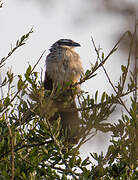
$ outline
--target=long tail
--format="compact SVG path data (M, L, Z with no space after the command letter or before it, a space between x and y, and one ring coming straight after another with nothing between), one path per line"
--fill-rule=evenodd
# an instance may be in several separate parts
M73 144L79 143L78 142L80 138L80 124L81 120L80 120L76 105L75 99L75 97L69 105L68 103L68 111L63 107L62 111L59 111L59 112L61 119L61 123L63 130L64 133L68 142L68 143Z

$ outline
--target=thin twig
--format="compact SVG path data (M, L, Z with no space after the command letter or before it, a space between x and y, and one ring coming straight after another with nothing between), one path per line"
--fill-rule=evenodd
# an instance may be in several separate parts
M32 73L40 61L46 51L47 50L45 50L40 57L36 63L33 67L31 71L31 73ZM9 103L10 105L21 91L21 89L17 91L17 92L10 101ZM8 107L5 106L2 110L3 111L5 110L6 111ZM25 78L24 83L27 81ZM4 113L5 113L6 112L4 112Z
M53 133L52 130L51 126L48 120L46 118L45 121L44 121L48 127L51 135L51 137L59 149L60 158L61 158L67 169L75 180L78 180L76 176L70 167L67 163L65 159L64 158L64 154L63 156L61 144L60 145Z
M2 100L4 96L4 93L2 87L4 86L0 85L1 95L0 99L1 98ZM0 72L0 84L2 84L2 77Z
M137 63L138 59L138 43L137 32L138 24L138 20L135 20L135 33L134 31L135 37L135 55L134 59L135 57L134 68L134 78L135 90L133 95L134 101L136 108L134 114L135 112L134 127L134 131L135 131L133 139L132 148L132 156L133 162L135 166L136 168L137 166L137 164L135 160L135 155L138 154L138 125L137 112L138 104L137 100L138 96L137 89L137 85L138 81L137 83L138 78L137 75L138 69L137 65L138 65Z
M26 148L37 147L42 146L46 144L51 143L54 141L52 140L48 140L43 142L31 144L25 144L21 146L19 145L21 144L17 145L17 148L15 148L14 152L16 152L24 148ZM19 146L19 147L18 148L18 146Z
M16 75L9 79L5 82L2 84L2 79L0 74L0 88L1 88L7 84L9 82L10 82L11 79L16 77Z
M109 82L116 94L118 95L118 93L111 80L102 62L105 62L105 60L102 61L100 57L99 52L97 49L94 41L92 37L92 42L93 44L98 57L102 64L101 65ZM120 97L118 97L119 100L125 109L128 113L129 115L130 113L126 106ZM119 44L117 43L115 47ZM121 37L120 39L122 39ZM123 37L124 37L124 36L123 35ZM120 43L120 40L119 41Z
M134 38L134 34L131 39L129 47L131 48L129 48L128 61L126 69L126 73L124 73L124 75L122 85L121 87L122 91L123 91L126 79L128 74L128 70L130 65L130 62L131 58L130 60L131 57L133 45Z
M137 95L138 97L137 90L137 85L138 81L137 83L138 77L137 76L138 72L137 74L138 68L138 43L137 32L138 22L135 22L135 57L134 72L134 77L135 85L134 100L136 104L137 102Z
M17 40L16 45L12 50L11 48L11 50L6 57L3 57L0 61L0 68L5 65L3 64L15 51L20 47L25 44L24 40L25 42L29 36L33 31L33 28L31 28L31 30L25 35L24 36L28 36L23 39L22 40L23 35L21 38L20 42L19 40Z
M5 113L5 118L6 116L5 122L6 122L8 127L10 140L11 148L11 180L14 180L14 173L15 169L14 164L14 136L12 132L10 124L8 118L8 109ZM9 97L10 92L11 88L10 85L11 85L9 82L8 87L7 97Z
M14 162L14 137L12 133L11 127L10 126L8 121L7 124L9 132L11 147L11 180L14 180L14 169L15 171ZM8 117L7 116L7 112L6 115L6 120Z
M46 51L45 49L36 63L33 67L31 71L31 73L32 73L42 58Z
M72 87L76 87L76 86L81 84L87 80L91 79L93 77L97 75L95 74L94 74L97 70L98 69L104 64L113 53L116 49L118 45L121 41L126 35L127 33L128 35L129 31L126 31L121 37L111 50L109 53L99 65L96 66L98 67L96 67L87 75L80 79L80 81L75 83L75 85L74 83Z

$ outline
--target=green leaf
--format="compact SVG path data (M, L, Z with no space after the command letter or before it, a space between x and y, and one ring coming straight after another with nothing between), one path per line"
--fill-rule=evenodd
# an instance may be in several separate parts
M33 84L32 78L30 77L32 68L31 69L31 65L30 64L26 71L25 76L26 80L30 83Z
M20 76L20 80L19 78L17 86L18 90L21 90L23 87L24 83L21 78Z
M126 66L122 65L121 64L121 69L124 74L125 72L126 74L127 70Z
M95 102L97 103L98 91L98 89L95 94Z
M102 52L102 61L104 58L104 52Z
M111 54L112 54L119 48L115 48L113 49Z
M128 34L131 39L133 38L131 37L133 37L131 32L129 31L128 30Z
M8 97L6 97L4 101L4 105L7 107L8 106L10 102L10 98Z
M96 61L96 62L93 69L96 69L98 65L98 61Z
M25 74L28 76L30 76L31 70L31 65L29 65L29 67L27 69Z
M2 83L2 87L3 86L6 84L7 78L5 77Z
M90 164L89 157L88 157L82 162L82 166L86 166L86 165Z
M13 80L13 73L12 73L9 71L8 70L7 74L9 81L10 85Z
M21 43L25 38L25 35L23 35L20 40Z
M87 76L91 73L91 70L87 70L85 73L86 77Z
M106 93L104 91L101 98L101 102L103 103L106 97Z
M27 179L25 173L23 171L22 174L23 180L26 180Z

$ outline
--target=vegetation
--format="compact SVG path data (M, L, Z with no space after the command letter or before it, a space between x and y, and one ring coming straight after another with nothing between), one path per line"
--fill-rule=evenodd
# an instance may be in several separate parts
M79 106L78 109L81 118L80 131L83 132L79 140L78 144L66 144L66 136L61 135L61 121L60 116L51 123L49 120L57 110L53 108L53 103L67 91L66 87L63 93L60 89L55 96L49 91L44 91L43 85L39 73L35 71L35 68L41 59L44 53L40 57L34 66L29 65L23 76L19 75L15 76L11 71L7 71L5 77L1 77L1 82L0 86L1 90L0 111L0 180L15 179L27 180L42 179L63 179L61 180L70 179L80 180L91 179L103 179L107 180L114 179L128 179L132 180L138 178L137 165L138 143L138 121L137 84L137 61L138 57L137 30L137 26L136 24L134 34L127 30L106 57L99 47L97 48L92 37L92 41L97 55L95 63L90 69L86 71L84 76L72 87L72 91L75 91L75 87L77 84L81 84L95 76L99 68L103 69L115 93L108 95L105 91L100 98L98 92L98 91L92 96L84 92L78 95ZM122 65L121 70L122 73L117 83L113 84L104 66L112 54L116 52L119 44L125 36L129 36L130 42L128 54L128 61L126 66ZM108 148L106 155L91 152L90 155L97 163L92 163L89 156L83 161L79 154L79 148L87 141L95 135L99 131L106 133L112 131L111 144ZM5 64L7 59L11 57L16 50L25 44L30 35L33 32L32 29L28 33L22 36L16 43L15 47L9 52L7 56L2 58L0 62L0 68L2 69ZM107 121L118 105L122 107L122 113L117 123L110 123ZM134 62L134 72L130 68L131 62ZM14 85L13 80L18 77L18 83ZM135 51L135 57L131 57L132 51ZM125 101L127 98L130 103L126 105Z

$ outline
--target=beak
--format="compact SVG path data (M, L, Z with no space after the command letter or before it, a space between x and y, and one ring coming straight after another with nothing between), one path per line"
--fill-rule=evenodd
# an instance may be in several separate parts
M72 46L76 47L80 47L82 45L78 44L80 43L74 42L73 41Z

